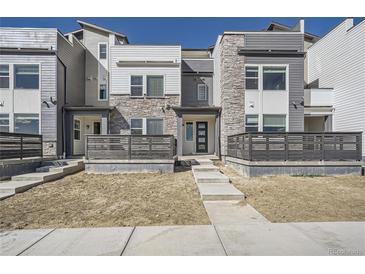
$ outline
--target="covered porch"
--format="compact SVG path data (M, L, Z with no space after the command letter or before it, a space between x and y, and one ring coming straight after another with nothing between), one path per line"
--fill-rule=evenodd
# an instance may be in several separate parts
M220 107L175 107L174 109L177 114L177 152L178 156L197 155L213 155L220 156L219 143Z

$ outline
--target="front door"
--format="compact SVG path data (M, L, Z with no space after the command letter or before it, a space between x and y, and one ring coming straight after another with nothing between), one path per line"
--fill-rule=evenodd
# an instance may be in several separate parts
M208 151L208 122L196 122L196 152L199 153L207 153Z

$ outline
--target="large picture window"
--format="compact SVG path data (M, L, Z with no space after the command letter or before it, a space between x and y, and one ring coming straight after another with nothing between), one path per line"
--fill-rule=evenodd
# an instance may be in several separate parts
M163 119L157 118L159 119L154 118L151 118L146 120L147 131L147 135L162 135L163 133Z
M19 89L39 89L39 65L29 64L25 64L27 65L14 65L14 88Z
M263 69L263 90L286 90L286 67L276 66L264 66Z
M274 132L285 132L286 130L286 116L284 115L263 115L263 131Z
M246 115L245 120L245 132L257 132L258 130L258 115Z
M260 87L258 87L259 79L259 70L258 66L246 66L245 69L245 83L246 89L250 90L256 90Z
M130 90L131 96L143 96L143 76L132 75L130 81L131 85L130 86Z
M162 97L164 94L164 77L162 76L147 76L147 96L154 97Z
M0 88L4 88L8 89L9 87L9 65L0 65Z
M0 132L9 132L9 114L0 114Z
M14 132L18 133L35 134L39 134L39 115L37 114L14 114Z

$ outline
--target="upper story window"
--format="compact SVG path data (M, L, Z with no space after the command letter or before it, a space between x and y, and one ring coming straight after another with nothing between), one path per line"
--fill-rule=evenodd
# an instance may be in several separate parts
M263 90L286 90L286 67L284 66L264 66L263 69Z
M259 89L259 67L257 66L246 66L245 69L245 83L246 89L251 89L255 90Z
M208 99L208 86L205 84L198 84L197 89L197 95L198 101L207 101Z
M99 100L107 100L107 85L105 84L100 84L99 91Z
M0 114L0 132L9 132L9 114Z
M143 76L132 75L130 81L130 90L131 96L143 96Z
M23 65L14 65L14 88L17 89L39 89L39 65L37 64L25 64Z
M105 43L100 43L99 46L99 59L106 59L107 57L107 44Z
M0 65L0 88L9 88L9 77L10 79L9 72L9 65Z
M164 77L162 76L147 76L147 96L154 97L160 97L164 96Z
M286 115L263 115L263 131L274 132L285 132L286 130Z
M14 114L14 132L18 133L35 134L39 134L39 114Z
M258 115L246 115L245 118L245 132L257 132L258 130Z

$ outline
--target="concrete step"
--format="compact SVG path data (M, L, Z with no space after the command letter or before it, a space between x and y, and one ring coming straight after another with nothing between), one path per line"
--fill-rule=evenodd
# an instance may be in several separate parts
M19 193L23 192L35 186L42 184L44 182L41 180L29 180L27 181L11 181L3 183L0 184L0 193L9 193L7 192Z
M202 200L205 201L209 201L230 200L243 200L245 197L243 193L236 188L231 184L223 183L199 183L197 184Z
M192 166L192 170L195 172L196 171L219 171L219 168L216 166L212 165L208 165L204 164L206 165L198 165Z
M15 192L11 191L7 191L9 192L0 192L0 200L2 200L10 197L15 195Z
M58 171L54 172L40 172L30 173L14 176L12 177L12 181L37 181L39 180L43 182L46 182L58 179L63 177L64 175L62 171Z
M198 159L195 161L201 165L213 165L213 161L209 159Z
M71 163L70 161L67 165L56 167L58 166L45 166L38 168L37 168L36 172L63 172L64 175L68 175L80 171L84 169L84 162L82 161L72 161Z
M224 183L228 184L229 182L229 178L225 175L217 171L197 171L199 172L193 171L193 173L195 180L196 183Z

